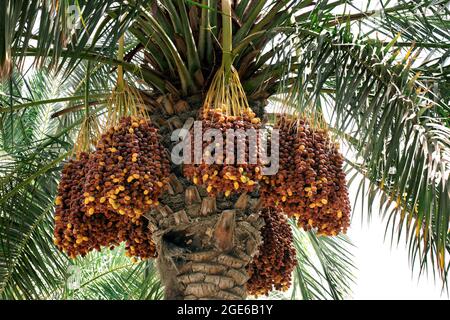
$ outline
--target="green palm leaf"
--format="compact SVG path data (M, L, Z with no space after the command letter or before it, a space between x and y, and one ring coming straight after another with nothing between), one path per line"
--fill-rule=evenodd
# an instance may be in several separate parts
M368 204L373 202L377 193L382 192L381 202L389 216L389 221L399 238L406 231L412 263L419 262L419 270L425 268L429 259L436 270L440 270L442 278L446 279L449 218L449 196L448 191L450 163L449 156L450 149L449 130L438 116L443 111L448 113L449 107L437 99L424 83L420 82L411 66L418 51L408 50L402 58L397 50L389 50L379 41L368 39L354 39L349 30L344 28L334 33L321 35L307 44L315 50L305 52L301 57L303 63L298 65L296 91L300 93L292 103L300 110L313 106L318 114L325 114L338 136L345 139L349 133L352 138L349 142L359 169L370 182L368 197Z
M297 253L298 264L294 272L293 289L291 297L294 299L317 300L333 299L337 300L348 298L351 292L351 286L354 282L354 275L355 267L351 261L353 257L351 250L352 244L346 236L328 237L317 236L315 233L301 231L294 227L294 242Z

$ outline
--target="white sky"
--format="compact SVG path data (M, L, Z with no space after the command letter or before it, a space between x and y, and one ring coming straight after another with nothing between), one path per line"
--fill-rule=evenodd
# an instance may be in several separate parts
M361 201L352 209L353 219L348 235L356 247L352 251L355 256L353 260L355 265L358 269L356 273L356 282L352 289L353 293L351 298L356 299L449 299L446 293L441 294L441 288L439 280L434 281L431 271L428 276L422 276L418 282L418 271L413 274L409 265L409 259L405 241L400 241L399 245L394 244L391 249L390 239L384 240L385 222L381 221L377 203L373 204L372 220L368 223L364 213L364 222L361 226ZM349 189L350 197L353 205L357 192L357 184L355 183Z

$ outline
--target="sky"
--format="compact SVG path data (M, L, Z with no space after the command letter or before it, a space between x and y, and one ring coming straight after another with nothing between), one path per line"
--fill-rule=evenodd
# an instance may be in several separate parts
M431 271L428 276L422 276L418 281L418 272L412 273L405 241L400 241L399 245L394 244L391 248L390 238L384 239L384 235L386 223L379 217L379 203L372 203L373 212L371 222L366 221L367 216L361 214L361 202L358 200L352 211L352 223L347 234L355 246L352 251L355 256L353 260L357 268L355 284L352 289L353 293L351 299L450 299L446 293L441 294L441 288L439 279L434 280ZM357 192L357 183L350 185L349 193L353 205Z

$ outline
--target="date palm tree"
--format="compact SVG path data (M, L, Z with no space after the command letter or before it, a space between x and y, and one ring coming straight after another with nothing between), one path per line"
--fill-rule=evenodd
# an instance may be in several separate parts
M245 298L245 280L230 276L232 290L219 290L220 284L209 285L178 276L176 262L187 257L203 266L199 273L203 280L213 266L224 266L223 276L232 266L245 274L246 258L217 260L225 249L248 249L250 258L256 251L250 240L259 239L257 195L242 195L217 199L213 207L206 196L184 178L179 167L173 166L171 180L172 191L163 196L164 210L156 210L153 230L158 251L157 271L152 262L131 263L121 255L123 247L109 253L102 252L72 260L55 249L52 240L54 202L60 171L72 148L86 110L101 120L119 69L124 71L126 81L139 89L154 123L158 123L163 143L170 149L172 131L185 125L196 116L215 73L223 63L236 68L251 107L260 117L268 119L273 111L270 106L283 104L283 109L301 111L307 106L327 121L327 125L349 151L346 155L350 183L357 183L358 194L371 212L371 205L378 201L393 241L407 241L412 268L420 273L432 270L446 283L449 268L450 158L450 63L450 1L367 1L362 9L360 1L258 0L171 0L89 1L7 0L1 2L0 73L1 132L0 143L0 297L8 299L35 298L160 298L162 286L167 299L182 299L190 297ZM298 264L294 272L292 296L307 299L341 299L348 295L353 276L349 239L344 236L326 237L293 228ZM81 268L85 280L72 291L66 279L73 277L71 265ZM193 235L195 248L186 239ZM119 45L123 36L125 45Z

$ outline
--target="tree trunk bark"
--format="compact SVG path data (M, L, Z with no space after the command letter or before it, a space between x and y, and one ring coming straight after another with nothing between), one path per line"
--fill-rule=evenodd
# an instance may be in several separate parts
M248 194L228 198L222 197L213 198L208 196L204 189L189 184L188 180L171 175L169 191L161 200L159 207L146 215L150 222L150 226L158 252L157 264L165 290L165 298L182 300L189 299L246 299L245 283L249 280L246 267L252 260L258 249L261 242L260 230L264 222L258 213L260 204L258 198Z

